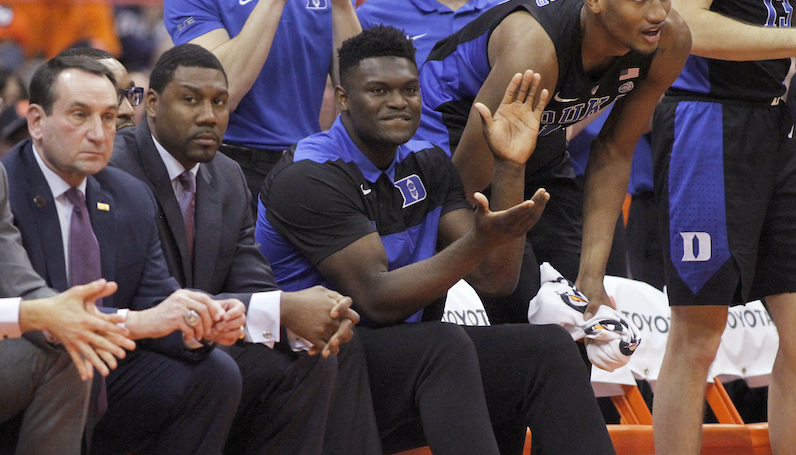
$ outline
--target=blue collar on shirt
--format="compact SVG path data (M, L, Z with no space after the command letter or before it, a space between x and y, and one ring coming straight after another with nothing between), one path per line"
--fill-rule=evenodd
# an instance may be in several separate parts
M396 155L387 169L381 170L372 163L353 142L341 121L339 115L328 132L313 135L299 142L294 157L294 162L307 159L320 163L341 159L345 162L354 162L369 182L376 182L383 173L394 183L395 167L397 162L410 153L405 144L398 147Z

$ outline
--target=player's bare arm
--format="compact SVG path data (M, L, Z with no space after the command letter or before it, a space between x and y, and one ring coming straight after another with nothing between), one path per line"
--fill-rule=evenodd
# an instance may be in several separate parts
M633 152L640 137L648 128L648 123L661 96L677 77L683 66L690 50L690 35L687 27L676 11L671 11L662 32L660 43L646 79L640 82L632 92L618 101L600 133L594 140L587 168L584 195L584 219L583 242L579 272L576 284L591 301L586 317L595 312L598 305L611 305L602 284L613 237L613 230L627 190Z
M493 111L497 109L504 95L505 90L514 75L529 69L542 75L539 89L547 89L549 93L554 89L558 78L558 65L554 46L548 35L530 14L523 12L516 12L506 17L491 35L488 47L489 58L492 69L475 99L476 103L481 103ZM470 112L462 137L453 155L453 161L460 173L468 201L474 203L473 195L475 191L482 191L492 182L494 159L482 132L481 117L474 106ZM534 49L534 52L518 52L518 49Z
M331 0L332 19L334 52L333 52L330 70L330 74L333 86L339 85L340 82L337 51L345 40L361 33L362 29L353 4L350 0Z
M270 51L286 0L260 0L249 17L240 33L234 38L230 38L226 29L217 29L206 33L190 41L211 51L221 62L228 76L229 88L229 106L230 112L234 111L242 98L248 93L261 71Z
M525 164L535 150L542 112L548 100L549 91L540 87L541 75L530 70L513 76L494 115L484 104L476 103L474 107L482 119L482 132L493 160L491 210L502 210L511 208L523 202L525 186ZM519 235L493 249L477 268L467 276L467 281L482 294L497 296L507 295L514 291L519 275L524 249L524 235ZM453 240L463 237L473 224L489 222L489 218L480 216L482 210L477 210L475 219L468 213L469 220L459 216L455 212L442 218L440 226L440 250ZM518 227L522 230L524 225L532 226L538 221L550 196L544 189L539 189L532 198L533 208ZM485 198L479 196L477 200L479 206L484 202ZM497 234L489 232L485 235L493 236Z
M796 57L796 28L780 27L762 27L733 19L709 10L714 0L672 0L672 8L677 10L689 27L692 34L692 47L691 51L694 55L716 59L736 61L763 60Z
M401 322L446 293L449 288L476 268L487 255L498 245L524 235L537 220L532 201L527 201L511 209L498 212L489 212L485 198L480 207L478 216L485 219L467 233L431 258L389 271L387 255L378 233L368 234L319 262L317 268L342 293L351 297L364 317L376 323L388 324ZM472 219L472 211L465 209L460 209L444 215L443 219L455 213Z

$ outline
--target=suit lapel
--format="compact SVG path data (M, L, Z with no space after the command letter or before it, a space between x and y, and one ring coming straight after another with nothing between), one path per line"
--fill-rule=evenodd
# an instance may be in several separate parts
M159 205L162 209L162 214L179 250L179 260L177 265L181 267L181 274L180 281L184 282L186 287L193 287L193 274L185 231L185 224L166 168L156 148L147 123L143 122L136 130L136 142L142 159L141 164L145 175L151 184L150 186Z
M41 250L50 259L45 261L47 275L45 279L51 287L61 292L68 288L64 250L60 224L53 196L44 176L36 161L30 143L21 153L21 160L26 170L28 182L25 201L28 206L33 218L33 223L26 224L25 229L35 229L39 231L35 235L28 238L38 238L41 243Z
M214 270L213 266L219 253L222 221L222 198L212 184L215 177L213 170L213 161L200 165L197 177L196 210L195 216L194 281L198 283L211 283Z

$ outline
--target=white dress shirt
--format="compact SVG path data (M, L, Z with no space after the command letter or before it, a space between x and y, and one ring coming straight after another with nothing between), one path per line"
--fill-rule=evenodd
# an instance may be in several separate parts
M35 146L33 146L34 156L46 180L54 198L60 226L66 267L67 283L71 283L71 273L68 264L70 264L69 245L71 218L73 209L73 205L64 193L72 187L45 164L38 152ZM76 187L85 195L86 193L86 179L85 179Z
M18 298L0 298L0 340L10 338L15 338L21 336L21 333L19 325L19 314L20 304L22 299L17 297Z

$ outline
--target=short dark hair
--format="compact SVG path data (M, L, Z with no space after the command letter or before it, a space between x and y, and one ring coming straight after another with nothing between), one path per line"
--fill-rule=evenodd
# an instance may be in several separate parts
M103 64L96 60L82 56L63 56L59 55L44 63L38 67L33 76L30 85L30 94L29 103L40 105L48 116L52 113L52 108L57 96L54 89L56 80L63 71L70 69L77 69L92 74L105 77L109 79L115 89L116 85L116 80L111 71Z
M172 80L175 72L178 67L194 67L214 69L221 71L224 76L225 81L228 85L227 75L221 63L213 53L202 47L194 44L184 44L174 47L162 54L155 64L150 75L149 88L161 94L165 88Z
M60 56L67 57L78 56L87 57L94 60L117 59L113 55L108 52L104 50L95 48L87 47L74 47L65 50L58 54Z
M344 41L338 51L340 76L341 81L345 79L345 75L351 70L357 67L362 60L375 57L391 56L409 59L416 67L415 54L416 50L411 39L407 37L405 32L392 26L378 25L367 29L361 33Z

